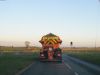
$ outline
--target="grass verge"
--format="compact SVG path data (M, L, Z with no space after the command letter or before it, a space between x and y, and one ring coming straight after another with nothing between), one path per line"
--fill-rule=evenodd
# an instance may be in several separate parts
M67 54L76 58L89 62L93 64L95 64L99 66L100 66L100 52L95 52L97 51L92 52L94 51L90 52L92 51L86 51L88 52L84 51L86 52L68 52Z
M9 53L7 54L8 53L1 55L0 58L0 75L15 75L16 73L24 68L36 60L38 56L38 53L34 53L29 55L30 54L26 55L28 54L22 55L15 55L10 53L9 55Z

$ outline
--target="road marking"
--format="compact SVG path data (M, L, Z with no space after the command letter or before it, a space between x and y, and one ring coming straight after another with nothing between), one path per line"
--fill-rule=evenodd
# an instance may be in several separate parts
M65 64L63 60L63 63L71 70L72 69L70 65L66 63Z
M79 75L76 71L75 74L75 75Z
M66 66L70 69L72 69L70 65L65 63Z
M31 67L34 63L32 62L31 64L27 66L23 69L14 75L20 75Z

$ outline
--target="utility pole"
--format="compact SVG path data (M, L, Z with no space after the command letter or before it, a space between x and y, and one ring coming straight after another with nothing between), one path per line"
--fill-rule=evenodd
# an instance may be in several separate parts
M73 42L71 40L70 45L71 49L73 46Z

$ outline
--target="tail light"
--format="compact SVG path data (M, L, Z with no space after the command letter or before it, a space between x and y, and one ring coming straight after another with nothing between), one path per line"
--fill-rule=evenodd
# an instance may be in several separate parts
M56 55L59 56L61 56L61 54Z
M44 54L41 54L41 56L44 56Z

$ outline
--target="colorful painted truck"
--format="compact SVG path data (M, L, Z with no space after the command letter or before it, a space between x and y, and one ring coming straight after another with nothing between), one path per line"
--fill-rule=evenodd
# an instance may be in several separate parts
M42 44L42 49L40 51L40 61L62 61L62 50L59 48L61 43L62 43L62 40L58 37L60 36L57 36L51 33L48 34L43 36L39 42Z

